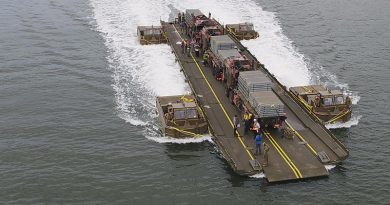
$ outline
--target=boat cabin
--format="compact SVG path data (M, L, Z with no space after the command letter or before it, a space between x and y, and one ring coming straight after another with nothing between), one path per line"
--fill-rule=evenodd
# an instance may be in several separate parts
M291 91L296 95L300 97L308 103L309 105L319 107L333 106L338 105L342 105L346 103L347 99L344 95L340 90L328 90L325 88L321 86L306 86L306 89L303 88L299 89L299 87L294 87L290 88L290 92ZM307 87L312 87L312 89L308 89Z
M319 92L320 104L322 106L329 106L345 104L345 102L343 94L338 90L334 90L330 91L321 91Z
M181 102L177 103L173 103L167 106L168 114L171 120L176 123L180 123L180 121L182 121L194 119L198 119L198 113L197 111L195 102Z

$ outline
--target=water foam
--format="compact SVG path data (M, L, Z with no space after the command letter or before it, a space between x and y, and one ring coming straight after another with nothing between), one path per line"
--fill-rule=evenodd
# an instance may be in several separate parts
M350 120L346 122L339 122L331 124L325 124L326 128L331 129L345 128L349 128L353 126L356 126L359 122L359 121L362 117L362 115L358 115L360 116L352 116Z
M328 87L332 88L336 88L342 90L344 94L349 96L350 98L351 96L352 104L355 105L359 102L360 98L360 97L357 92L351 91L348 84L338 82L337 76L324 69L322 66L314 65L312 66L316 68L315 69L311 69L313 78L313 83L316 84L322 84Z
M137 39L136 29L138 25L159 25L159 20L168 18L170 10L163 1L153 0L146 2L142 1L122 0L91 0L95 20L97 25L97 29L105 39L105 44L108 49L108 54L107 58L110 70L113 72L113 87L116 93L115 96L119 116L127 122L139 126L143 126L151 123L154 117L155 97L163 95L178 95L190 92L189 86L185 83L184 76L181 72L178 64L168 45L159 45L141 46Z
M285 35L283 35L282 29L274 13L272 12L265 11L258 5L254 2L248 0L239 2L231 0L221 0L211 2L207 0L196 1L196 8L198 8L205 13L211 12L212 16L224 24L230 23L251 22L254 24L256 30L261 34L260 38L246 41L242 41L243 45L247 47L270 71L272 73L284 84L288 86L305 85L310 83L310 74L303 55L294 50L292 43ZM195 4L191 1L179 1L181 2L172 3L180 10L184 10L187 8L193 8ZM298 77L291 77L293 76L300 76Z
M212 138L212 136L207 134L200 137L192 138L181 138L183 139L174 138L166 136L163 137L159 136L147 136L146 138L153 141L160 143L170 143L179 144L196 143L200 143L206 141L213 143Z
M267 176L262 172L260 173L249 176L252 178L264 178Z
M335 168L337 166L335 165L325 165L326 170L330 171L330 170Z

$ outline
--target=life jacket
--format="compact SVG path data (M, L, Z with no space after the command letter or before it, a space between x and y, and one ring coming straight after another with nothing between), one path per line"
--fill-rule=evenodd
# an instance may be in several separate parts
M244 120L246 120L246 121L251 119L251 114L249 113L245 113L244 116Z
M208 56L209 57L207 53L206 52L203 56L203 60L208 60Z

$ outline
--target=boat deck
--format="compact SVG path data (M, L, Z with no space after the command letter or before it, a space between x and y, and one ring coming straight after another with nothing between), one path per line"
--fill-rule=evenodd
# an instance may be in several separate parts
M317 153L322 151L325 152L332 162L339 163L344 157L348 156L348 152L331 137L326 130L315 122L291 99L283 92L277 93L281 99L286 105L287 121L296 132L299 137L292 139L282 138L281 133L277 130L264 130L265 136L265 142L270 145L270 149L268 153L268 166L264 167L258 166L253 166L253 162L262 162L262 155L255 156L254 151L255 142L252 135L239 137L234 136L233 130L232 119L234 115L240 116L239 112L229 101L225 94L225 90L223 84L215 79L210 68L205 67L201 64L202 58L195 58L195 55L188 56L182 53L180 44L176 44L186 38L181 32L179 25L165 24L165 30L171 46L198 101L206 116L216 143L224 157L237 174L248 176L264 171L266 177L269 182L275 182L308 178L328 176L329 174L325 168L324 163L320 161ZM239 128L239 133L243 136L243 128ZM239 47L243 45L238 42Z

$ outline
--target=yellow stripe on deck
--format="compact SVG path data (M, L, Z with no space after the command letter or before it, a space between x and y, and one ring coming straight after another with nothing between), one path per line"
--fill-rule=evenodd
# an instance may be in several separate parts
M319 155L317 153L311 145L305 140L303 136L292 127L291 124L289 124L286 120L286 123L294 132L299 137L302 142L305 142L305 144L315 156Z
M206 82L208 86L213 94L218 103L229 122L232 127L234 127L233 123L232 122L225 109L221 103L220 100L216 94L214 90L211 86L209 82L204 74L204 73L192 54L191 52L191 56L196 65L200 72L203 78ZM238 137L238 139L246 151L251 160L254 160L254 158L252 154L247 148L247 147L240 137ZM179 35L180 39L181 38L183 42L184 40L180 34L177 30L175 26L173 25L174 28ZM239 135L238 131L237 132Z
M269 133L266 133L266 135L269 140L290 168L294 173L297 178L302 178L302 175L296 166L287 155L283 150L272 137ZM196 65L207 84L214 96L225 115L232 127L234 127L234 126L231 120L226 111L215 92L206 78L202 70L197 62L191 52L191 56ZM238 137L238 139L246 151L249 157L253 160L254 158L253 156L247 148L247 147L240 137ZM173 26L174 28L179 35L182 41L184 40L179 33L174 25ZM237 130L237 134L239 134Z
M264 130L263 132L276 149L288 165L294 173L297 178L302 178L302 175L299 170L296 166L288 156L283 150L278 143L274 140L272 136L268 131Z

